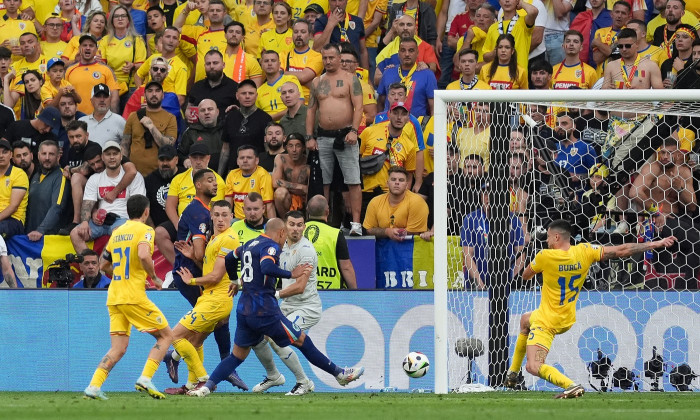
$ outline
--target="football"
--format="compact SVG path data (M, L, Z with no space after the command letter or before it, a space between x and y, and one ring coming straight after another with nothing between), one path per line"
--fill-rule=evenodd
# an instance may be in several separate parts
M402 367L405 373L410 377L415 378L419 378L424 376L428 372L430 364L428 357L424 354L419 352L411 352L404 358Z

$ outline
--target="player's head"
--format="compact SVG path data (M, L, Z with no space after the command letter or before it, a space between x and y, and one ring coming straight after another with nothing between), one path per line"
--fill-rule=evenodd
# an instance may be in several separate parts
M281 246L283 246L287 238L286 226L285 222L281 219L277 218L271 218L267 223L265 227L265 235L267 236L276 242Z
M329 209L328 202L324 196L319 194L320 195L316 195L309 200L307 204L307 208L308 218L311 220L321 220L326 221L329 213Z
M127 201L127 214L131 220L139 220L144 221L149 218L150 210L150 202L148 198L143 195L138 194L130 197Z
M256 226L262 223L264 214L264 208L265 208L262 196L256 192L250 192L244 200L243 207L244 217L247 222L251 225Z
M210 199L215 197L217 193L218 188L217 181L216 177L211 169L206 168L195 172L193 176L193 182L197 195L201 194Z
M230 203L225 200L219 200L212 203L210 207L211 209L210 213L215 232L216 234L220 234L230 227L233 219L232 207Z
M572 229L571 225L568 221L561 219L550 222L547 231L547 244L550 249L557 249L565 245L569 245Z
M292 244L299 242L303 236L303 233L305 229L305 223L304 216L302 212L297 210L293 210L286 213L285 218L286 227L287 231L287 240Z

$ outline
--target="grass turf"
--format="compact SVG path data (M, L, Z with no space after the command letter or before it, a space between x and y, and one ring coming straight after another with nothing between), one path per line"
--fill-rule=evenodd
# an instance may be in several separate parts
M0 411L3 419L127 419L132 420L149 419L195 419L199 420L233 418L246 419L304 419L309 420L364 419L437 419L441 420L482 418L515 420L556 418L560 420L579 419L685 419L700 418L700 393L612 393L602 394L588 393L582 398L574 400L553 400L554 393L534 392L496 392L480 394L441 395L397 393L317 393L302 397L288 397L278 392L260 395L215 393L204 399L171 396L164 400L154 400L144 394L136 393L109 393L109 401L84 400L81 393L57 392L0 392Z

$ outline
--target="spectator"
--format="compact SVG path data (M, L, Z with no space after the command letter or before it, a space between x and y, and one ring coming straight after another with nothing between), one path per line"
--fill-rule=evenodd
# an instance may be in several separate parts
M416 25L415 19L408 15L403 15L395 20L394 26L392 26L383 39L386 45L377 56L376 66L376 70L373 78L375 85L379 85L381 81L383 73L394 67L401 66L401 60L399 54L400 44L403 39L411 38L415 39L418 46L418 56L416 60L420 69L428 68L439 77L440 71L440 67L432 45L429 44L416 35Z
M275 159L277 155L285 153L284 145L285 141L285 132L283 128L280 124L274 122L270 122L265 129L265 136L264 141L266 150L259 155L259 165L272 174L274 167ZM282 212L281 214L286 214L286 212Z
M340 51L336 45L331 44L324 47L322 53L324 65L326 72L313 81L306 121L307 150L318 150L320 158L325 196L330 196L330 185L333 180L334 158L338 161L346 184L349 190L349 205L352 214L351 235L361 235L360 217L362 196L360 184L358 130L362 115L362 91L358 77L340 70ZM330 0L335 2L344 6L346 0ZM315 121L318 109L319 121Z
M105 171L91 175L86 184L80 212L80 224L73 229L70 234L71 241L76 252L81 252L87 248L86 242L104 235L111 235L112 231L127 221L126 204L129 197L138 194L145 196L146 192L143 177L137 173L133 181L110 203L105 198L106 194L115 189L125 175L124 169L121 163L122 159L121 146L113 141L108 141L103 147L102 159L105 165Z
M499 0L503 14L499 17L497 22L491 25L488 30L483 52L485 62L494 62L498 60L497 55L497 48L500 44L500 40L506 35L511 35L513 42L511 48L517 56L517 63L523 65L528 62L530 52L533 41L538 41L533 37L535 24L539 12L537 8L531 4L521 1L517 2L508 0ZM541 36L539 40L541 43Z
M229 170L237 168L236 158L230 156L230 150L235 150L244 145L253 145L258 153L264 151L264 142L265 128L272 118L265 112L256 107L257 93L257 87L254 81L248 79L241 82L236 93L236 97L240 104L240 108L229 111L224 122L223 141L219 163L219 172L225 174Z
M137 34L143 38L146 34L146 12L142 10L133 8L133 4L135 0L118 0L119 6L112 8L110 13L114 14L117 8L121 6L124 10L128 12L129 16L130 24L132 24Z
M23 170L26 174L30 181L37 168L34 162L34 156L28 144L22 141L16 141L11 144L12 148L12 161L13 165Z
M476 289L483 290L489 285L489 237L490 233L489 224L489 194L485 189L481 195L482 207L474 211L466 216L460 234L463 251L465 279L470 279ZM507 246L507 254L510 260L509 262L511 279L514 275L519 275L524 267L524 255L521 251L525 243L524 231L520 221L511 211L509 217L510 226L509 235L509 242Z
M37 157L39 144L45 140L55 140L57 139L54 133L58 131L61 126L61 116L59 110L52 107L48 107L41 112L37 117L29 120L19 120L11 122L4 134L3 138L12 144L17 141L25 142L30 148L33 154Z
M244 40L245 52L256 58L260 56L261 48L261 38L263 33L271 30L275 30L276 25L272 17L272 0L255 0L253 3L253 13L244 20L240 20L247 28Z
M101 11L90 13L82 29L82 34L75 34L70 40L64 50L60 58L66 63L66 66L70 66L76 62L79 58L80 39L82 35L92 35L95 40L99 42L107 33L107 14Z
M571 181L571 186L580 194L583 190L583 184L582 182L589 171L596 163L598 155L593 146L579 139L579 135L574 123L574 116L563 112L557 115L557 126L554 131L555 137L558 141L555 161L558 165L569 173Z
M634 30L637 35L637 42L638 52L642 57L644 59L648 59L658 64L659 68L667 58L667 56L662 48L649 44L647 40L647 27L643 20L633 19L628 22L627 27Z
M631 17L631 6L623 0L619 0L615 4L612 10L612 26L597 30L591 43L593 51L593 59L598 68L602 68L603 63L610 57L614 44L620 45L619 33L626 25Z
M408 135L404 128L408 121L410 113L406 105L402 102L396 102L390 107L389 120L369 127L362 133L360 150L361 160L361 171L363 175L363 191L362 196L363 208L366 208L370 201L375 197L388 192L388 185L389 169L396 167L404 168L408 176L407 185L411 186L416 169L416 155L423 153L415 147L416 140ZM422 177L422 173L415 175Z
M80 36L79 41L79 50L77 62L69 67L66 71L66 80L74 86L81 98L90 98L93 87L98 84L102 83L108 86L110 90L111 106L112 112L119 112L119 87L112 71L110 67L98 61L95 56L98 51L97 45L97 41L91 34L85 34ZM78 107L81 112L88 114L93 113L92 105L89 101L83 100Z
M608 212L616 209L616 198L612 193L611 188L607 181L610 172L606 165L598 164L589 169L589 183L590 189L583 193L581 201L583 213L589 220L589 228L591 232L599 232L608 231L607 221L608 219Z
M254 56L245 52L241 44L245 36L246 31L244 26L241 22L233 21L225 26L225 33L227 45L226 49L223 55L225 64L224 73L229 74L234 81L239 83L246 79L254 80L258 87L263 81L263 73L259 63Z
M700 243L700 233L687 219L679 218L672 215L659 211L652 214L656 237L665 238L673 236L677 239L672 247L662 250L658 254L658 259L654 265L658 272L663 273L681 272L683 276L675 278L674 289L681 290L698 290L697 272L700 267L700 251L698 247Z
M363 19L346 11L348 0L329 0L328 5L329 13L318 17L314 23L314 39L313 48L317 51L321 52L324 47L329 44L336 44L347 41L351 43L359 53L361 66L364 68L369 68L369 61L365 41L365 33Z
M372 199L368 205L363 225L368 234L380 238L387 238L398 241L402 241L406 235L420 234L428 231L427 222L429 211L427 204L420 196L410 191L408 182L409 176L405 168L393 167L389 169L388 182L388 192Z
M546 49L546 60L553 66L563 61L565 57L564 51L560 48L565 42L565 34L570 28L570 14L576 2L567 0L545 0L541 2L546 5L546 22L543 35L544 45ZM539 11L538 17L543 13Z
M12 266L12 264L9 258L8 253L7 247L4 239L2 235L0 235L0 268L2 271L4 281L9 288L17 288L17 283ZM2 285L1 281L0 285Z
M59 58L54 57L49 60L46 66L46 81L41 88L41 102L44 107L48 106L59 107L58 103L61 97L65 95L73 95L76 103L81 102L82 98L80 98L74 88L69 82L65 80L65 63Z
M198 114L199 118L197 122L190 124L183 134L179 142L178 149L178 154L185 167L191 167L188 157L191 146L197 142L204 142L208 145L208 150L212 151L208 166L210 169L218 169L220 153L223 143L222 139L223 129L223 120L219 120L219 112L214 101L210 99L203 99L198 106Z
M293 48L286 54L280 57L283 62L282 67L285 71L285 75L291 75L296 76L300 85L305 104L308 104L309 98L309 87L314 78L320 75L323 71L323 65L320 53L310 47L309 42L312 35L313 26L308 21L302 20L296 20L293 24L292 28Z
M482 80L490 85L492 89L499 90L522 89L528 89L528 78L527 71L518 64L519 56L515 48L516 42L511 34L503 34L498 36L497 43L497 55L495 59L482 67L479 75Z
M180 30L173 26L164 10L158 6L153 6L147 9L147 22L151 33L146 36L146 44L149 57L154 54L163 53L163 48L170 49L168 45L164 46L162 41L166 28L173 29L169 39L172 41L172 37L175 36L174 32L177 31L177 41L175 49L176 56L187 66L187 79L194 73L194 61L196 54L196 49L192 44L181 37Z
M459 149L462 156L477 155L481 157L485 171L489 171L490 159L490 135L491 115L488 103L477 103L473 105L474 117L472 127L466 127L456 136L456 144Z
M418 29L418 37L435 47L438 39L437 28L437 19L434 8L425 2L417 0L408 0L402 4L392 4L388 9L388 20L387 27L391 28L394 21L399 16L408 15L415 19L415 25Z
M605 69L603 87L605 89L664 89L660 71L658 65L650 60L641 61L641 56L637 53L636 32L628 28L621 29L617 37L621 55L620 59L608 62Z
M279 123L282 127L285 133L306 133L306 118L308 109L304 102L299 100L300 94L299 89L297 84L292 82L285 82L280 88L280 94L282 101L287 108L285 113L280 119Z
M174 24L181 32L182 38L191 43L196 49L196 65L194 81L197 82L205 78L207 63L207 54L211 51L217 51L221 57L220 68L223 71L223 57L220 52L225 50L227 45L224 29L224 21L226 14L226 8L221 0L210 0L207 12L207 17L209 21L209 26L191 25L184 25L185 20L195 6L195 2L188 2L187 6L183 9L183 13L177 18Z
M93 113L79 118L79 121L84 121L87 125L87 130L91 135L91 140L97 143L101 146L111 140L121 144L126 123L125 119L121 115L114 113L110 110L110 90L108 86L104 84L98 84L93 87L90 100L93 108Z
M479 53L474 50L466 48L461 50L457 53L458 57L458 68L461 74L459 79L452 82L447 86L446 90L470 90L474 89L479 90L490 90L491 86L482 80L480 80L476 72L478 60L479 60Z
M678 89L694 89L692 88L700 89L700 64L695 64L695 70L689 67L700 59L700 39L696 39L693 43L692 50L693 54L691 63L686 64L687 68L683 72L676 82L675 88Z
M145 85L145 93L147 108L131 114L126 122L123 139L121 144L122 152L126 157L130 157L140 174L148 174L157 168L157 152L159 147L166 145L173 145L177 137L177 123L174 116L162 108L163 90L161 83L151 81Z
M179 0L164 0L160 2L159 10L161 10L165 20L165 24L169 26L173 24L176 11L180 4ZM158 6L151 6L147 11L147 18L148 16L148 12ZM150 20L147 21L150 23Z
M319 289L357 289L356 275L354 270L345 238L340 230L328 225L327 220L329 213L328 203L324 196L316 195L309 200L307 209L308 215L304 236L311 241L319 256L317 277Z
M308 183L310 175L310 167L307 163L305 140L301 133L290 133L284 142L285 153L277 154L274 158L274 168L272 172L272 180L274 191L274 201L277 214L285 214L289 211L296 210L303 210L306 204L308 191Z
M73 35L80 33L81 21L81 16L76 7L75 0L59 0L55 10L58 10L58 15L62 22L62 31L60 35L61 39L66 42L70 41Z
M143 14L143 28L135 29L135 25L129 12L130 6L117 6L110 12L108 24L108 34L100 40L99 47L101 58L115 73L120 95L120 110L122 110L129 98L130 93L134 91L137 86L135 82L135 74L147 57L146 47L143 38L145 34L145 12L139 10L138 15Z
M387 11L388 2L386 3L382 0L369 0L367 4L364 16L359 16L363 18L363 23L365 27L365 31L366 37L365 42L368 53L369 68L367 69L369 78L365 81L368 83L373 83L377 60L378 46L383 28L382 24ZM358 10L358 15L362 12ZM313 22L310 27L313 28ZM358 64L359 62L359 54L358 56Z
M197 142L190 147L189 156L191 167L174 177L170 184L167 195L165 209L168 220L155 228L155 242L164 257L173 265L175 258L175 253L173 243L177 237L177 228L180 217L185 209L195 198L196 193L193 181L193 174L208 167L210 159L210 150L205 142ZM215 173L218 188L213 201L225 199L225 181L219 175Z
M159 226L169 221L166 211L166 201L171 182L175 176L182 172L179 168L178 163L178 155L174 146L166 145L158 149L158 168L148 175L144 180L146 191L146 195L151 203L150 218L153 226Z
M693 52L692 47L694 41L697 37L697 33L693 27L683 24L679 24L674 34L672 43L673 47L672 57L664 61L660 68L663 83L665 88L672 88L678 73L684 69L687 63L692 63L691 57Z
M24 232L24 227L28 197L27 192L29 186L29 182L26 174L23 170L12 165L12 148L9 142L5 139L0 139L0 210L0 236L7 239Z
M244 198L243 206L244 218L233 222L232 226L237 233L242 245L264 233L265 224L268 222L265 216L265 206L261 195L256 192L251 192Z
M13 90L21 92L22 88L20 81L23 74L29 70L36 70L43 75L45 72L45 67L47 60L41 51L41 47L37 35L31 32L24 32L19 37L19 47L21 51L21 57L13 62L12 67L15 72L15 76Z
M346 71L352 74L357 74L362 87L363 109L363 116L358 130L360 133L376 118L377 106L374 87L367 82L366 80L359 76L359 72L364 69L358 68L358 58L357 54L349 43L347 43L347 49L341 49L341 68ZM305 131L300 131L298 132L302 133Z
M66 128L71 122L76 120L85 116L85 114L77 110L77 106L74 94L70 93L66 95L61 95L58 102L58 107L61 119L61 124L58 129L53 131L56 133L59 146L63 146L62 154L67 154L68 152L69 141Z
M33 175L30 180L28 195L27 217L25 227L29 240L37 241L47 234L56 234L61 226L65 223L66 210L69 205L69 187L59 164L60 151L56 142L48 140L40 143L38 160L40 165L40 171Z
M674 162L674 155L679 153L677 140L669 137L658 150L656 154L656 159L643 165L633 183L629 193L631 201L642 209L647 210L654 208L663 213L682 217L695 214L697 210L697 201L693 184L692 172L686 164L678 164Z
M319 4L315 3L310 3L304 10L304 14L303 18L309 22L310 24L315 26L315 22L317 18L325 14L324 10ZM310 0L308 1L314 1Z
M12 49L13 61L19 58L21 54L19 47L16 43L18 38L24 33L28 32L36 34L36 30L35 25L31 21L23 19L19 10L23 2L15 0L16 1L3 1L3 4L5 13L0 24L0 42L4 47Z
M237 153L237 158L238 168L231 171L226 178L225 188L226 192L226 200L234 207L234 217L241 220L244 216L242 207L246 195L252 192L256 192L262 195L264 201L267 217L271 218L275 217L274 196L271 176L266 170L258 165L259 162L257 150L252 145L243 145L238 148Z
M42 51L46 58L49 59L55 58L60 59L68 45L67 42L61 39L62 34L63 22L60 16L53 15L46 19L43 25L44 31L44 39L40 42Z
M484 44L488 30L492 24L496 21L496 12L490 4L486 2L479 7L476 12L476 20L472 26L467 31L464 36L457 41L457 53L465 48L470 48L478 53L477 74L480 70L484 63L483 54L484 56Z
M653 43L655 32L657 28L664 26L667 22L665 17L668 0L654 0L654 6L658 12L647 24L647 32L646 39L648 43ZM683 13L680 18L680 22L686 24L697 27L700 22L698 20L698 16L692 13Z
M285 56L290 53L294 46L291 26L292 14L292 10L289 4L285 2L276 2L272 8L272 15L275 26L274 30L269 30L261 34L260 41L260 52L270 50L278 52L280 57ZM284 65L287 65L285 60Z
M565 55L565 60L558 64L556 72L552 78L552 89L568 89L572 87L577 87L583 89L592 89L599 77L593 68L580 60L580 53L583 46L583 35L575 30L569 30L564 35L564 43L561 45Z
M3 109L8 107L4 105L4 95L5 77L11 70L12 58L12 54L10 50L4 46L0 46L0 81L3 85L2 91L0 91L0 104L3 105ZM13 113L13 120L14 118L14 111Z
M528 87L532 90L545 90L552 89L553 66L546 60L539 59L530 63L528 68L529 78Z
M528 159L526 154L520 153L516 153L509 156L509 187L510 201L509 206L511 211L517 216L521 223L526 243L530 241L528 225L528 205L529 195L527 191L529 187L524 177L528 169Z
M296 76L286 74L281 70L278 52L271 50L262 51L261 65L267 81L259 86L256 104L257 108L266 112L271 116L274 121L278 121L286 112L286 108L282 102L279 92L282 84L289 82L300 84ZM300 92L302 85L298 85Z
M160 53L151 54L145 60L133 73L136 87L140 86L145 82L149 81L148 77L151 69L153 69L152 63L156 57L161 57L166 60L166 65L158 68L158 70L167 72L167 76L162 82L164 91L172 92L177 95L180 106L184 105L186 99L189 75L189 70L187 64L181 60L178 54L178 48L180 41L180 34L176 27L169 27L164 29L162 34L159 38L160 42Z
M412 115L416 116L433 115L433 98L434 92L437 88L437 81L434 74L426 68L418 70L417 56L418 58L418 44L414 38L402 38L399 47L399 56L401 64L395 68L390 69L382 75L382 79L377 90L379 96L378 100L378 104L383 104L384 110L390 106L386 98L388 92L388 88L392 83L400 82L406 86L407 90L406 104L410 107Z
M224 116L232 105L239 105L237 91L240 85L224 74L224 63L223 56L218 50L211 50L204 55L204 66L205 76L193 85L189 92L188 101L188 109L196 109L197 105L204 99L211 99L215 101L218 109L224 111ZM192 123L196 121L196 115L193 119L188 111L188 122Z
M459 39L465 36L469 28L473 26L477 20L476 15L478 9L484 2L481 0L465 0L464 3L466 7L463 11L454 16L447 33L447 45L442 45L443 50L444 49L449 46L449 50L446 50L444 54L450 53L451 49L452 54L458 53L457 46Z
M581 61L585 62L592 66L598 66L594 59L593 50L593 42L597 31L612 25L612 17L606 6L606 0L589 0L590 8L583 12L578 13L570 25L570 29L574 29L583 34L587 34L584 41L580 57Z
M666 53L666 58L668 59L672 58L674 48L673 44L675 39L674 35L678 26L682 23L681 20L685 12L685 2L681 0L668 0L666 4L664 16L666 23L660 26L653 31L653 37L652 44L661 47Z
M80 254L84 260L79 264L80 268L80 273L82 273L80 280L73 285L72 288L99 289L104 289L108 288L111 282L111 279L103 274L99 269L98 254L93 250L86 248Z

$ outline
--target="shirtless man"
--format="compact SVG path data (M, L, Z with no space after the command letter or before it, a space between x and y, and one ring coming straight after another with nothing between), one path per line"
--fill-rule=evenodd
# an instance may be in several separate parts
M678 216L694 213L697 207L696 197L694 193L691 168L684 164L679 164L674 161L674 155L679 153L677 140L673 138L668 138L657 152L657 159L652 162L648 162L643 165L630 190L630 199L644 209L649 210L656 208L661 212Z
M351 235L362 235L360 219L362 196L360 185L361 181L359 166L358 130L362 117L363 110L362 101L362 86L356 75L343 71L340 67L340 50L336 44L326 44L322 50L322 59L326 73L314 79L312 83L306 120L306 149L319 151L324 187L324 194L328 200L330 189L330 185L333 179L334 155L338 160L345 182L349 190L349 198L352 217L351 228ZM318 132L314 133L317 111L319 111Z
M307 160L305 141L303 137L298 133L293 133L288 135L285 141L285 145L286 153L279 154L275 156L274 167L272 174L273 186L275 189L274 198L277 214L283 215L292 210L300 210L304 208L306 202L308 190L308 182L310 174L310 167L306 164Z

